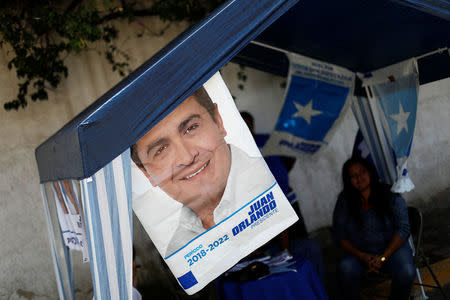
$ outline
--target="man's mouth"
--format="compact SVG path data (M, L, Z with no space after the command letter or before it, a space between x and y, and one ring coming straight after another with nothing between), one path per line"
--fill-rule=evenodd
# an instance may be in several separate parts
M195 172L183 178L183 180L187 180L195 176L201 172L208 166L210 161L207 161L202 167Z

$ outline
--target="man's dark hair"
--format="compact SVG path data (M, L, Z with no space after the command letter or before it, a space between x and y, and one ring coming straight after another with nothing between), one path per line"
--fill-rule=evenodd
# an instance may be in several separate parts
M197 103L204 107L211 117L214 122L216 123L215 112L215 106L210 97L203 86L202 86L194 92L191 96L193 96ZM130 147L131 157L134 162L138 167L143 168L145 168L144 167L138 156L136 147L136 143Z
M249 112L245 111L241 111L240 114L242 118L248 127L252 135L255 135L254 128L254 119L252 115Z
M248 112L246 111L242 111L241 113L240 111L241 117L245 120L243 121L247 120L250 121L251 124L254 125L254 119L252 115Z
M207 110L214 122L216 123L215 112L215 106L210 97L203 86L200 87L200 88L195 91L192 95L197 102L198 103Z

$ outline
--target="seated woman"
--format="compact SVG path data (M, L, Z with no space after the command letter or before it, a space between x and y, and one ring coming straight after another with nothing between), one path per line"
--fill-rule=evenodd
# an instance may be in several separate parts
M381 184L375 169L367 160L355 156L344 163L342 174L344 187L338 198L333 215L333 234L335 239L347 254L338 264L338 278L344 299L360 299L359 293L360 288L359 284L362 271L377 273L381 270L391 273L392 279L390 299L408 299L415 277L415 268L413 262L412 252L407 242L410 231L407 206L404 200L399 194L395 194L390 191L388 186Z

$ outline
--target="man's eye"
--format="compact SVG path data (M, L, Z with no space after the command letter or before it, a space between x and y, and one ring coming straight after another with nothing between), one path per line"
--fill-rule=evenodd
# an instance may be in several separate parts
M199 125L198 124L194 124L190 126L185 130L185 134L187 134L196 129L196 127L197 129Z
M155 153L155 156L157 156L161 154L167 147L167 145L163 145L165 146L161 146Z

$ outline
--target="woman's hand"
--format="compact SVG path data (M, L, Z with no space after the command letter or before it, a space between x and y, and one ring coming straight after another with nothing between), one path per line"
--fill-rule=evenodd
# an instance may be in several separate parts
M367 253L362 252L359 257L362 262L366 265L367 269L367 273L374 273L379 274L381 267L383 263L380 256L374 255Z
M377 255L376 257L376 261L375 259L372 265L374 269L375 268L378 271L377 274L383 265L384 263L385 262L381 260L381 256Z
M382 260L382 256L378 256L380 255L376 256L372 263L371 268L372 271L378 274L379 273L381 268L385 262L385 261Z
M349 240L344 239L340 241L341 246L347 251L356 257L360 260L366 265L368 273L372 272L378 274L382 264L381 260L379 256L360 251L360 250L355 247L351 244Z

